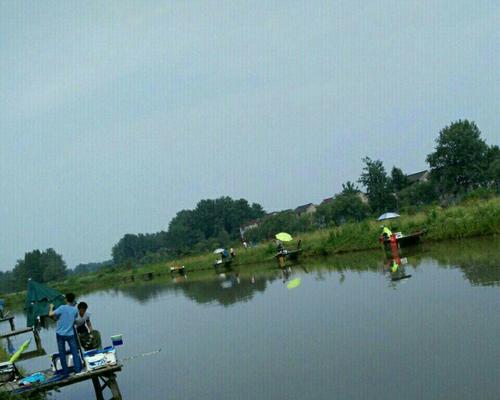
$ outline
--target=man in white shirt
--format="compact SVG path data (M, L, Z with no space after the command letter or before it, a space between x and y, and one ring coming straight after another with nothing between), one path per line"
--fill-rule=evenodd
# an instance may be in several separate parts
M83 346L85 350L96 349L101 348L101 339L99 331L94 330L92 324L90 320L90 314L91 313L87 312L88 306L86 302L80 302L77 307L78 311L77 316L75 320L75 327L79 337L81 345Z

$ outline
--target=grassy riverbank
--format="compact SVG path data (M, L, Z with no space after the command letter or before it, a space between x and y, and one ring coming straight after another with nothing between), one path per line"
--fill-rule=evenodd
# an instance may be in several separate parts
M427 242L500 234L500 197L488 200L476 200L460 205L447 208L434 207L412 215L404 214L397 220L387 221L392 230L407 233L425 229L427 232L423 240ZM302 239L303 259L379 248L380 222L374 221L364 221L359 223L351 223L328 229L321 229L314 232L295 235L296 239L286 246L290 249L296 247L298 239ZM216 256L210 253L169 261L141 266L130 270L122 267L110 267L94 273L72 276L62 282L54 282L51 286L63 291L71 291L82 294L97 289L103 289L117 286L132 276L139 280L146 274L151 272L156 275L167 275L170 271L170 266L184 265L187 272L212 270ZM237 248L237 265L241 267L273 260L275 248L271 243L263 243L249 249ZM21 305L24 300L24 292L4 296L8 306Z

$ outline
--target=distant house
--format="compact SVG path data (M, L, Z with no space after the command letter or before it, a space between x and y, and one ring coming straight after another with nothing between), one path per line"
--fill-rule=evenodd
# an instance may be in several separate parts
M255 220L252 220L247 222L246 224L242 225L239 227L240 235L241 238L244 239L244 233L250 229L256 228L259 226L260 222L259 218Z
M418 182L426 182L429 180L430 176L430 172L428 170L424 170L419 172L407 175L407 179L409 184L412 184Z
M303 215L304 214L311 214L316 212L316 207L313 203L309 203L298 207L295 209L295 213L299 216Z
M327 204L332 203L334 199L333 197L328 197L330 198L325 198L320 204L320 205L324 205Z

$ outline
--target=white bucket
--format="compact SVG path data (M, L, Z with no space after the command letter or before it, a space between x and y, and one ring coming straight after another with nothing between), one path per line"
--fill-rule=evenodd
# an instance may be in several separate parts
M92 370L106 366L106 362L104 354L100 352L91 351L89 352L84 353L84 359L87 370Z

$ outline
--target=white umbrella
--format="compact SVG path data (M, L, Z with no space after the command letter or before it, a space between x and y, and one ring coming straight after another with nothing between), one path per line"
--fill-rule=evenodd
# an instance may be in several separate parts
M378 217L377 221L379 221L396 218L400 217L400 215L396 213L390 212L386 213L385 213Z
M225 249L221 248L216 249L213 253L216 254L220 254L225 252Z

